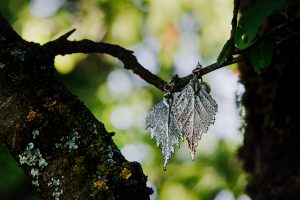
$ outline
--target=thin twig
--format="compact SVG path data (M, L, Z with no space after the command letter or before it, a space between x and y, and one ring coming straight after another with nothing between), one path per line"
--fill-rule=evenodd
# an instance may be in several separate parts
M241 0L234 0L234 5L233 14L231 22L232 28L230 34L230 38L226 43L223 48L222 53L224 49L226 47L224 54L223 52L221 58L218 58L218 60L219 64L223 64L225 62L229 60L232 60L237 48L236 49L235 45L233 41L234 41L234 37L236 30L238 21L237 23L237 21L239 8L240 6Z
M68 37L73 34L76 30L75 28L71 30L61 36L57 39L55 40L67 40Z
M234 4L233 17L231 23L232 26L230 38L233 38L234 37L237 25L237 21L238 13L241 1L242 0L234 0Z
M232 64L242 62L248 60L248 59L250 55L249 54L245 54L238 57L232 59L221 64L215 63L214 63L203 68L196 74L198 74L198 78L200 78L204 75L221 68ZM192 74L189 75L178 79L178 80L175 84L173 89L172 92L180 91L181 89L182 88L189 83L189 81L195 76Z

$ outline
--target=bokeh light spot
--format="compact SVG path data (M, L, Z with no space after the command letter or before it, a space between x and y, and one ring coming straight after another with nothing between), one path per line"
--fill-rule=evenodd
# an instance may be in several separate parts
M133 88L132 87L132 83L128 74L123 70L115 70L109 74L107 80L108 87L110 91L114 94L118 96L129 95L131 94Z
M43 18L49 17L55 14L56 12L60 7L63 3L63 0L32 0L30 4L30 10L32 14L38 17Z
M121 152L128 161L135 161L139 162L143 164L148 164L152 162L154 157L154 153L152 148L145 144L144 143L136 142L137 143L132 143L124 146L121 150Z
M129 107L121 106L114 109L113 110L110 116L110 118L112 125L118 129L122 130L127 129L132 126L133 120L133 115L132 111Z

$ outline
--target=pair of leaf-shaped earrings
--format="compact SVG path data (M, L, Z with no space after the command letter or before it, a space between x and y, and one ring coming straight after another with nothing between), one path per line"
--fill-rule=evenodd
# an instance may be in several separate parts
M151 138L156 137L158 147L161 146L164 159L164 170L166 170L166 166L171 156L174 152L174 145L180 146L180 141L185 138L188 142L188 146L193 160L195 155L197 145L203 133L206 133L210 124L214 123L215 117L217 110L217 104L214 99L210 95L210 86L206 83L202 81L202 77L198 82L198 73L201 68L200 64L193 72L194 77L190 80L189 84L184 87L181 92L172 93L170 92L172 88L168 87L166 89L166 93L163 100L154 106L149 112L146 119L146 129L150 127L151 133Z

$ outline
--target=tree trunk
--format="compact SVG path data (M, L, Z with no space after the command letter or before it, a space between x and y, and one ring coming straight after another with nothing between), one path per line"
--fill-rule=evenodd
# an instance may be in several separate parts
M35 43L25 41L13 31L9 25L0 15L0 142L6 146L28 176L30 176L33 183L44 199L149 199L152 190L146 186L147 179L139 163L126 161L112 140L113 133L108 133L102 123L96 120L89 110L58 81L55 76L54 61L55 54L48 48Z
M243 97L243 103L246 109L246 125L244 143L240 150L240 157L244 162L244 168L249 174L250 181L247 188L247 191L253 200L260 200L264 199L281 200L286 199L291 200L300 198L300 125L298 104L300 100L298 92L299 91L300 57L299 48L300 50L299 35L279 47L274 52L272 64L259 75L254 72L253 67L248 63L240 64L241 76L241 82L244 84L246 91ZM282 16L277 16L268 19L263 28L265 32L287 20ZM295 17L300 14L300 2L297 0L289 0L289 17ZM288 30L284 30L285 33L299 33L300 23L293 23ZM283 32L278 32L275 37L277 41L284 38Z

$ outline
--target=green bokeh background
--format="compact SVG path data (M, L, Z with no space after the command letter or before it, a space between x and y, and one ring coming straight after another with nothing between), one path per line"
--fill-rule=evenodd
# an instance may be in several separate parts
M139 61L150 70L166 80L175 72L185 76L196 66L198 61L204 64L215 61L223 45L229 37L233 2L225 0L94 0L71 0L67 1L59 0L0 0L0 11L10 22L18 33L27 40L37 42L42 44L53 39L74 28L78 30L69 38L79 40L84 38L117 44L134 51ZM195 162L191 161L186 142L176 151L165 172L162 169L163 160L160 149L156 147L156 142L150 139L149 131L144 131L144 122L147 111L156 103L161 100L163 93L123 68L121 62L107 55L93 54L89 55L75 54L56 58L55 63L59 78L67 85L70 90L80 98L99 120L104 123L108 131L115 132L114 141L129 160L138 160L142 165L143 169L149 180L149 184L156 191L150 198L167 200L172 199L201 200L245 200L249 199L244 193L246 182L246 177L241 168L241 163L235 156L237 149L241 144L241 135L236 127L236 139L222 137L213 129L203 136L198 148ZM39 199L39 195L34 192L26 177L2 144L0 148L0 199ZM227 78L236 78L238 73L233 65ZM216 96L217 101L226 108L228 102L224 101L222 96ZM216 120L226 120L224 117Z

